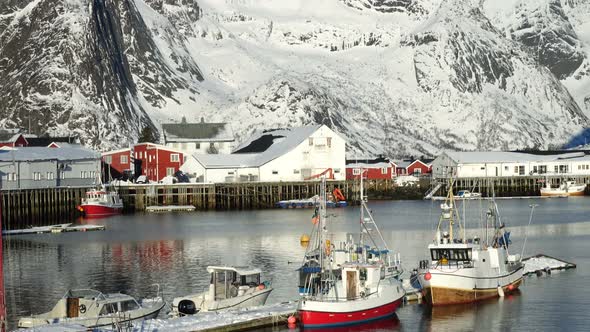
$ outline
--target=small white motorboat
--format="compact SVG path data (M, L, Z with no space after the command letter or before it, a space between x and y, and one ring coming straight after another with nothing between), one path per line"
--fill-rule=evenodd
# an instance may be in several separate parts
M172 303L172 309L171 316L175 317L195 314L200 311L213 311L242 308L256 306L264 305L272 289L270 281L265 281L261 283L260 278L261 270L256 268L242 267L210 266L206 269L211 275L209 288L205 292L175 298Z
M546 180L546 186L540 189L541 196L583 196L586 187L586 183L577 183L574 181L563 181L557 188L553 188L548 180Z
M87 328L105 327L114 325L119 326L156 317L165 304L164 300L158 295L154 298L146 299L139 303L133 296L120 293L108 294L104 294L99 291L90 289L77 289L73 290L69 290L58 302L50 312L20 318L18 322L18 328L29 328L53 324L73 324L83 326Z

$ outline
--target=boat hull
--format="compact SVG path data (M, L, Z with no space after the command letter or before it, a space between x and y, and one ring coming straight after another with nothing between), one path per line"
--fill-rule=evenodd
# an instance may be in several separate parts
M99 217L116 215L122 213L122 207L116 207L104 205L94 204L80 204L79 209L85 216L90 217Z
M557 191L549 191L541 189L541 196L584 196L584 189L579 190L575 191L565 191L561 190Z
M346 310L341 312L329 311L321 311L299 310L299 317L303 326L309 328L315 328L334 327L351 325L363 323L385 318L394 315L396 310L401 303L402 299L401 299L375 307L366 308L359 310L354 310L352 306L350 310Z
M443 284L441 285L431 284L426 286L422 289L423 299L429 304L433 306L459 304L471 303L492 298L500 296L498 287L479 288L475 287L469 288L449 287ZM515 275L510 281L502 283L497 280L493 280L491 281L501 285L504 294L509 294L517 291L522 282L522 275ZM463 284L467 284L470 282L463 280Z

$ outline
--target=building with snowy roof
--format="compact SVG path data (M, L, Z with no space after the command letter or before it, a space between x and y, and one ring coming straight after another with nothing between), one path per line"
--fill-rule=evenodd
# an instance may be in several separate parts
M235 141L232 129L230 125L226 123L206 123L202 117L200 123L187 123L183 116L181 123L168 123L162 124L163 134L163 144L168 147L174 149L179 150L187 154L191 154L195 153L202 154L229 154L232 150Z
M20 147L16 148L0 148L0 189L4 190L11 189L24 189L47 188L74 186L81 186L88 187L97 183L100 170L100 154L91 150L80 148L61 148L57 149L45 147Z
M181 168L183 172L187 173L198 182L218 183L222 182L251 181L276 182L281 181L298 181L316 179L325 174L329 179L340 180L345 180L345 141L341 136L324 125L309 125L311 126L266 130L260 131L241 144L230 154L192 154Z
M568 152L553 154L540 154L520 152L475 151L471 152L463 152L445 151L432 162L432 173L434 178L444 178L452 176L456 178L481 177L506 177L540 175L590 175L590 156L584 152Z

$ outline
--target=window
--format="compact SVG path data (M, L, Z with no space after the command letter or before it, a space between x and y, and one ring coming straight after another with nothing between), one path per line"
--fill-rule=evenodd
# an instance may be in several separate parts
M105 156L104 158L104 162L108 164L111 164L112 162L112 157L110 154L109 156Z
M278 175L278 171L274 170L272 172L273 175Z
M557 166L554 166L554 172L557 173L559 172L559 166L555 165Z
M360 175L360 169L358 168L354 168L353 171L353 175Z
M334 173L340 173L340 168L335 168L334 171Z
M128 162L128 156L126 155L121 155L120 158L120 163L123 164L127 164Z
M195 149L200 149L201 147L200 148L200 143L195 143Z
M52 172L47 172L46 176L47 180L53 180L54 178L54 173Z
M34 181L40 181L41 179L41 173L39 172L33 172L33 177Z
M543 174L547 173L547 166L545 165L539 165L539 174Z
M505 171L508 171L509 169L508 165L507 167L506 165L504 168Z
M179 154L175 153L177 154L171 154L170 157L170 162L179 162Z
M229 175L234 175L234 172L232 171L226 173Z
M519 166L519 173L517 174L521 175L525 175L525 166Z
M139 307L137 303L133 300L128 300L126 301L120 302L121 309L119 310L122 312L130 311L134 310L139 309Z
M384 168L381 168L381 174L384 175L388 174L388 170L385 166Z
M311 136L308 140L309 144L309 146L312 146L313 144L313 139Z
M13 172L14 173L8 173L7 176L7 181L17 181L17 174Z
M300 174L300 170L298 169L294 169L293 172L293 174Z
M568 173L568 165L559 165L559 173Z
M170 167L166 168L166 174L167 176L171 176L174 175L175 169L173 167Z
M111 314L117 312L117 304L115 303L107 303L105 304L104 304L101 310L99 315L106 315Z
M61 176L60 177L61 179L65 179L66 178L66 174L65 171L61 171Z
M417 175L421 174L421 168L416 168L413 170L413 174L419 174Z
M518 166L514 166L514 173L518 174L519 170Z
M533 166L533 173L538 173L538 167L537 166Z
M326 141L327 139L327 145L329 149L331 146L331 142L332 138L331 137L327 137Z

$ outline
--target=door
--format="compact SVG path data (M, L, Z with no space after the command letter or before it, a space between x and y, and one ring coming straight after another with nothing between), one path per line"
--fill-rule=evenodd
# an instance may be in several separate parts
M357 272L355 271L346 271L347 285L347 299L350 300L355 299L357 296L357 289L358 283Z
M74 318L79 316L79 298L67 298L67 317L70 318Z

